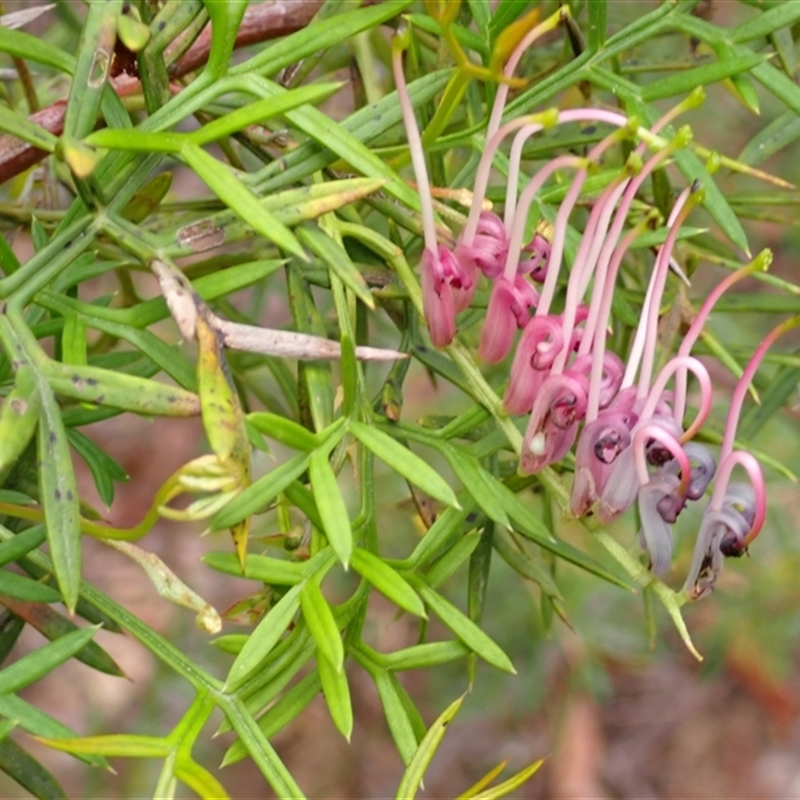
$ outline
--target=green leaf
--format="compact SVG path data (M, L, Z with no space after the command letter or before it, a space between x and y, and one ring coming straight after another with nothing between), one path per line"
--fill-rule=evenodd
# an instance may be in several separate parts
M738 155L736 160L752 166L756 166L800 137L800 117L795 110L787 110L755 135Z
M258 726L266 737L270 738L282 730L302 712L318 694L321 688L321 682L318 671L314 671L306 676L293 686L258 719ZM237 740L230 747L224 755L221 766L225 767L238 762L247 756L247 751L242 742Z
M37 525L17 534L11 539L0 544L0 566L19 560L22 556L26 555L44 542L46 538L45 527L42 525Z
M0 769L8 775L32 795L41 800L62 800L68 796L52 775L32 756L12 739L6 738L0 741Z
M533 763L505 781L491 788L476 794L466 794L459 797L458 800L492 800L497 800L506 796L526 783L540 768L544 762L544 758Z
M263 48L252 58L231 68L230 75L273 74L289 65L329 47L339 44L359 32L371 29L395 17L411 4L412 0L391 0L372 6L352 9L348 6L346 12L321 20L317 20L303 29Z
M40 36L33 36L22 31L10 29L0 25L0 52L54 68L59 71L71 74L75 67L75 60L74 56L51 44Z
M446 457L451 467L470 495L485 514L500 526L508 528L511 524L507 514L502 505L502 499L500 495L501 485L474 457L462 448L458 448L448 443L441 443L440 450Z
M426 575L426 581L434 589L448 579L458 568L465 561L470 557L480 542L481 534L475 533L463 537L451 547L431 565Z
M359 441L385 463L411 483L417 486L437 500L455 508L460 508L454 492L438 472L420 457L381 430L355 421L349 421L348 428Z
M287 112L286 116L291 123L303 131L321 145L332 151L348 163L350 171L356 171L366 177L386 179L384 190L402 203L419 210L419 199L417 193L406 184L389 165L342 126L314 107L308 106ZM254 92L266 97L278 96L287 90L270 81L252 76L250 80Z
M454 633L469 647L487 662L502 670L516 674L516 670L508 657L496 643L479 627L452 604L428 586L425 581L415 577L413 583L424 600L450 630Z
M92 366L66 365L50 361L45 376L53 391L59 394L93 404L115 407L144 415L177 417L192 416L199 412L199 401L196 395L183 389L136 376Z
M329 461L328 448L322 448L314 451L309 457L308 470L315 501L324 526L324 532L334 552L343 565L347 568L353 549L353 536L349 516L334 473Z
M224 3L219 3L214 0L204 0L204 4L211 20L212 30L211 48L204 76L209 76L215 79L219 79L227 72L231 54L235 45L236 34L247 7L247 0L230 0Z
M301 605L302 586L298 585L288 591L259 623L252 633L231 667L228 675L227 684L234 690L244 682L275 646L282 637ZM337 640L341 641L337 632Z
M763 54L752 53L723 59L698 67L682 71L676 74L649 84L643 88L640 95L642 100L646 102L651 102L691 91L699 86L705 86L747 71L764 62L766 58Z
M62 739L38 737L41 742L49 747L73 754L81 754L138 758L166 758L170 753L172 746L166 739L148 736L125 734Z
M200 796L204 800L230 800L230 797L221 784L211 773L192 759L177 757L174 770L175 776Z
M333 669L338 672L342 672L344 659L344 651L341 635L331 608L322 593L318 584L315 580L310 580L300 588L300 603L305 621L314 639L319 653L322 658L327 660Z
M417 594L407 581L392 568L377 556L363 549L357 547L353 550L351 562L353 569L360 574L385 596L401 608L417 616L427 618L424 605Z
M79 493L70 455L66 432L59 408L48 386L40 380L41 407L39 417L38 448L40 497L47 529L47 538L54 565L56 578L67 608L74 613L80 589L82 554L80 522Z
M243 571L238 559L234 554L223 552L211 552L205 554L201 559L211 568L228 574L260 581L266 584L292 586L302 582L310 575L312 570L311 561L299 562L289 561L256 554L248 554L246 558Z
M115 2L90 4L77 52L75 69L65 112L64 125L64 140L80 139L88 134L95 126L113 55L116 38L117 20L122 10L121 4Z
M4 602L3 595L20 600L42 603L52 603L60 601L61 595L56 589L24 576L5 570L0 570L0 602Z
M437 719L426 734L416 751L403 776L395 800L414 800L424 777L425 772L442 740L448 725L455 717L464 699L463 695L447 708Z
M353 650L353 654L356 659L369 673L375 683L392 737L404 763L409 764L419 743L406 708L401 688L397 677L379 666L371 659L368 648L360 647Z
M416 669L425 669L465 657L471 652L463 642L456 640L432 642L416 645L389 653L381 655L381 664L391 671L400 671Z
M42 737L59 738L77 737L76 733L63 724L33 705L13 694L2 694L0 698L0 714L8 718L18 720L19 727L31 734ZM108 769L109 765L104 758L95 756L77 755L81 760L103 769Z
M232 175L228 168L197 145L186 143L181 146L180 154L185 161L220 199L233 210L258 233L288 252L302 259L305 257L301 246L292 232L261 205L256 197L245 185Z
M257 480L235 497L220 511L211 520L210 529L214 531L223 530L232 526L269 505L275 497L307 470L310 459L309 455L303 454L294 457Z
M726 32L726 36L730 41L738 44L760 38L781 28L792 26L800 17L800 5L790 2L778 3L774 8L763 11L757 16Z
M281 416L267 412L252 412L247 417L248 421L260 432L266 436L294 449L311 452L321 445L322 438L296 422Z
M16 662L0 671L0 694L12 693L40 679L51 672L62 663L72 657L88 643L96 632L97 627L89 627L76 630L20 658Z
M70 444L82 458L91 471L100 498L106 506L110 507L114 499L114 481L127 481L128 477L121 465L116 461L84 434L73 428L69 428L66 433Z
M588 44L591 51L596 52L603 47L606 38L607 18L607 0L597 0L588 4L588 13L589 17L588 21L589 27Z
M3 105L0 109L0 130L47 152L54 152L58 139L53 134L7 107Z
M317 667L325 700L332 719L337 728L349 743L353 725L353 714L347 677L343 669L338 670L330 663L326 657L319 653L317 660Z
M311 225L305 225L297 229L298 239L313 253L321 259L329 270L341 280L370 309L375 309L375 302L364 278L353 263L346 250L318 227Z
M21 363L17 369L14 385L0 409L0 476L6 476L24 451L31 439L38 423L41 403L37 378L34 368L30 364Z

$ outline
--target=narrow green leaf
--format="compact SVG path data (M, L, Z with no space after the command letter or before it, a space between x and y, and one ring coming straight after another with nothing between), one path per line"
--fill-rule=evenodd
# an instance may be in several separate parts
M417 616L427 618L424 605L417 594L407 581L399 575L396 571L377 556L365 550L356 547L352 552L351 566L385 596L401 608Z
M37 760L10 738L5 738L0 743L0 771L4 772L35 797L41 800L64 800L67 796L63 789L52 775Z
M45 527L42 525L37 525L17 534L11 539L0 544L0 566L16 561L43 543L46 538Z
M88 643L96 632L97 627L89 627L76 630L22 657L12 664L0 671L0 694L11 693L31 684L48 674L65 661L72 657Z
M18 721L14 719L7 719L0 722L0 742L7 738L7 736L18 726Z
M246 186L231 174L227 167L196 145L186 142L181 148L180 154L186 162L219 198L234 211L257 232L286 251L303 259L305 258L302 248L293 233L260 204L258 200Z
M347 677L343 669L336 669L321 652L317 660L317 665L323 693L332 719L337 728L349 743L353 725L353 714Z
M20 600L41 603L52 603L60 601L61 595L56 589L24 576L5 570L0 570L0 602L3 602L3 595Z
M596 52L603 47L606 38L607 18L607 0L597 0L588 4L589 26L588 44L591 51Z
M732 42L739 44L763 37L781 28L792 26L800 17L800 6L792 1L778 4L773 8L764 11L757 16L726 32L726 37Z
M244 682L252 672L276 645L288 627L300 606L301 586L295 586L288 591L259 623L236 658L228 674L227 685L234 690Z
M455 717L464 699L463 695L447 708L435 721L421 742L403 776L395 800L414 800L423 780L425 772L442 740L448 725Z
M301 454L294 457L257 480L235 497L220 511L212 518L210 526L211 531L224 530L266 507L273 501L275 497L307 470L309 462L309 455Z
M248 554L246 558L243 571L238 559L234 554L225 552L211 552L205 554L201 559L211 568L225 573L263 582L267 584L292 586L302 582L312 573L311 561L296 562L255 554Z
M273 705L258 719L258 726L266 737L270 738L282 730L304 710L318 694L321 688L321 682L318 671L314 671L306 676L293 686ZM247 751L241 741L237 740L229 748L224 755L221 766L225 767L238 762L247 756Z
M40 499L47 528L47 538L54 565L56 578L67 608L74 613L80 589L82 554L80 522L79 493L70 454L66 432L59 408L48 386L40 379L41 408L39 418L38 447Z
M398 690L399 682L396 677L385 669L381 668L369 658L368 653L355 649L352 654L369 673L375 683L392 737L404 763L409 764L419 744L401 694Z
M272 74L297 61L341 42L362 31L371 29L395 17L411 4L412 0L389 0L378 5L360 8L345 7L346 11L323 20L318 20L301 30L261 50L250 59L231 68L230 75Z
M128 477L121 465L110 456L90 439L78 430L71 428L66 430L70 444L85 462L92 474L100 498L108 508L112 505L115 493L114 481L127 481Z
M450 630L454 633L469 647L486 661L499 669L516 674L516 670L508 657L496 643L480 628L452 604L428 586L426 582L420 579L415 579L413 583L424 600Z
M346 250L318 227L311 225L305 225L297 228L297 235L301 243L322 260L328 269L342 281L370 309L375 309L375 302L364 278L353 263Z
M64 118L64 139L80 139L87 135L95 126L113 55L116 38L117 20L122 10L122 2L91 3L78 48L74 74Z
M59 140L52 133L30 121L26 117L3 105L0 109L0 130L47 152L53 153Z
M321 591L319 586L315 580L310 580L300 588L300 605L302 609L304 618L317 646L320 656L328 661L332 668L338 672L342 672L344 659L344 650L341 635L330 606Z
M748 71L765 60L765 55L753 53L723 59L694 68L685 70L647 85L641 90L641 99L646 102L651 102L691 91L699 86L705 86L744 72Z
M224 3L219 3L214 0L203 0L211 22L212 30L211 49L204 75L216 79L221 78L228 70L231 54L235 44L236 34L247 6L247 0L230 0Z
M72 75L75 67L75 59L73 55L51 44L42 37L29 34L22 31L10 29L0 25L0 52L35 62Z
M125 734L113 735L60 739L54 738L36 737L44 744L52 748L73 754L80 754L140 758L167 758L173 746L166 739L148 736Z
M230 796L219 781L207 770L190 758L183 758L179 755L175 762L174 775L200 796L204 800L230 800Z
M333 550L346 569L353 550L353 536L349 516L334 473L329 461L328 448L322 448L314 451L309 457L308 470L315 501L324 526L324 532Z
M306 104L315 104L329 97L343 87L345 83L315 83L289 90L281 95L253 102L206 124L200 128L186 135L190 142L197 145L204 145L233 134L249 126L271 118L280 116L293 109Z
M446 443L441 443L439 447L441 451L446 457L451 467L470 495L485 514L493 521L499 525L506 528L510 527L511 523L506 512L503 507L500 495L502 485L471 455L462 448Z
M381 663L388 669L392 671L402 671L416 669L425 669L465 657L471 652L463 642L456 640L432 642L416 645L390 653L381 655Z
M540 759L519 772L510 778L497 785L477 794L472 794L468 795L469 800L499 800L520 787L532 777L540 768L545 761Z
M247 417L248 421L261 433L291 448L308 452L315 450L322 442L320 437L306 428L291 420L281 416L267 412L252 412Z
M800 116L795 110L788 110L779 116L771 123L761 130L751 139L738 156L736 160L752 166L756 166L800 137Z
M65 725L44 712L37 707L13 694L1 694L0 699L0 714L8 718L18 720L19 727L33 735L52 738L77 738L77 734ZM109 765L103 757L81 755L76 756L81 760L103 769L109 769Z
M53 391L59 394L93 404L115 407L145 415L179 417L196 415L200 411L199 401L196 395L183 389L135 376L91 366L67 365L49 361L45 376Z
M34 368L29 363L21 363L17 369L14 385L0 409L0 476L6 476L24 451L33 436L39 419L40 404L39 386Z
M451 547L431 565L426 574L426 581L434 589L448 579L473 553L480 542L481 533L473 533L463 537Z
M419 199L417 193L408 186L386 162L344 128L322 112L310 106L287 112L286 116L292 124L298 127L319 144L332 151L347 162L351 169L366 177L386 179L384 190L402 203L419 210ZM251 76L252 89L265 98L282 95L286 90L274 83L265 79Z
M448 508L438 516L404 564L411 568L416 568L424 564L433 557L452 540L461 536L472 511L473 504L471 500L463 500L465 506L459 511L452 507Z
M563 600L550 572L526 554L517 549L511 539L511 534L505 531L495 531L493 542L494 548L507 564L521 576L538 584L545 593L552 599Z
M349 421L348 428L359 441L385 463L411 483L417 486L437 500L455 508L460 507L452 489L436 470L431 467L428 463L381 430L355 421Z
M304 796L296 782L283 763L266 737L258 727L251 714L247 712L242 701L237 698L225 698L219 703L255 763L279 798L303 800Z

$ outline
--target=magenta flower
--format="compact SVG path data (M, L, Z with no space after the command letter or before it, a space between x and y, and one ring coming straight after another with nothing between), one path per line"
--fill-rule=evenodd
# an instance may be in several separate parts
M748 363L733 393L720 452L720 465L714 488L696 543L692 562L684 588L691 598L698 599L710 593L714 588L725 556L740 557L759 533L766 519L766 491L762 472L757 460L749 452L733 449L736 430L747 390L766 352L779 337L792 328L800 326L800 316L796 316L777 326L761 342ZM730 483L731 474L738 465L748 473L750 485Z
M482 331L479 353L486 362L493 363L501 361L511 349L516 329L525 327L530 317L530 309L534 307L538 301L538 293L524 275L516 275L512 283L502 275L495 282Z
M464 272L452 252L444 246L437 246L437 254L425 247L421 262L421 281L423 297L423 308L428 325L432 343L437 347L443 347L450 343L456 331L455 312L455 292L460 289L469 290L472 281Z
M520 463L520 471L529 474L537 472L546 466L563 458L570 449L576 438L578 423L585 415L587 399L587 385L583 376L567 371L560 375L548 375L537 394L523 441Z
M477 223L475 232L468 244L464 242L464 228L455 247L455 256L466 272L471 270L475 275L479 271L489 278L493 279L501 275L507 258L509 244L507 232L502 220L495 214L489 211L481 211Z

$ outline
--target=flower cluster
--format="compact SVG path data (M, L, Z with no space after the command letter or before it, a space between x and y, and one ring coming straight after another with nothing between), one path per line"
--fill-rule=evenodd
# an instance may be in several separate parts
M655 212L633 227L628 225L632 204L643 182L691 139L691 130L683 128L668 142L657 134L698 99L693 96L647 128L615 111L599 108L550 110L500 123L508 85L499 86L487 131L487 142L477 169L471 211L453 249L438 243L423 147L404 82L401 49L394 51L394 70L420 196L424 233L424 249L420 266L424 312L434 346L446 347L457 333L456 315L469 306L482 275L490 282L491 292L478 352L485 362L498 363L510 353L520 330L504 400L509 413L529 415L520 458L520 472L531 474L563 459L575 446L575 472L569 509L576 517L593 514L603 523L613 521L636 503L643 526L638 538L654 574L665 574L672 562L672 527L687 502L702 499L717 473L685 587L688 597L700 598L712 590L724 556L740 556L762 528L765 514L765 488L759 465L750 454L732 449L744 394L767 348L794 320L779 327L759 346L734 392L718 462L709 450L692 440L708 416L712 403L711 379L705 366L691 352L720 294L742 277L769 265L769 251L725 279L706 299L679 347L655 375L659 311L670 268L683 276L672 252L682 225L703 196L702 186L690 185L677 198L666 222L666 238L657 253L627 363L605 347L619 266L634 240L654 224ZM624 138L633 141L633 150L625 165L593 203L567 278L563 310L552 310L561 274L569 221L588 177L607 149ZM572 121L607 127L611 131L583 156L560 155L538 170L518 193L523 148L529 137L544 129ZM532 203L547 180L557 171L573 173L548 237L537 232L527 243L524 236ZM502 142L513 133L503 218L482 208L494 158ZM685 421L689 372L697 379L700 398L698 410L692 421ZM505 77L509 79L521 51L540 34L534 29L520 44L506 66ZM749 484L730 482L736 466L747 472Z

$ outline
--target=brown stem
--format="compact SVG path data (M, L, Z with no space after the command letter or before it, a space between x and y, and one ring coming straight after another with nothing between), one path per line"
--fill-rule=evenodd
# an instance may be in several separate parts
M308 25L322 4L322 0L275 0L248 8L238 31L235 44L237 48L287 35ZM2 134L0 138L0 184L23 172L46 157L49 153L8 134ZM211 29L209 24L203 31L188 51L170 70L170 77L178 78L200 67L207 61L211 44ZM29 120L57 136L62 134L66 104L66 100L60 100L31 115ZM141 92L141 85L138 79L123 73L111 79L110 83L119 96L124 97Z

